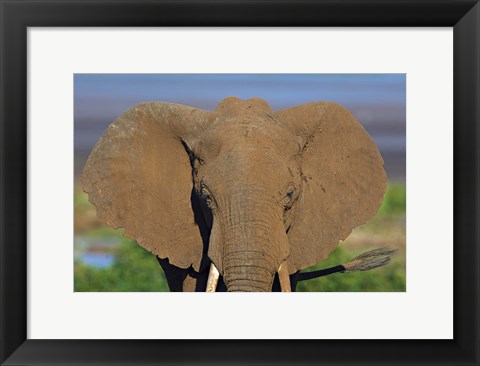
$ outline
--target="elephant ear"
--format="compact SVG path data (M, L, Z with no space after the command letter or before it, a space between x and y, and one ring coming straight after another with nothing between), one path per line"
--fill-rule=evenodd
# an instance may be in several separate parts
M193 183L192 178L192 170L187 149L189 139L191 139L208 124L211 113L189 107L167 103L145 103L132 108L111 124L95 146L86 163L82 176L83 190L88 193L90 201L95 205L99 219L113 228L125 228L124 235L134 240L143 247L161 258L168 258L171 263L182 268L189 268L192 264L194 269L199 270L203 248L202 238L192 210L191 199Z
M383 167L383 160L375 143L362 126L349 111L337 104L326 102L304 104L274 113L275 117L300 139L302 149L299 156L303 181L301 194L296 204L293 223L288 232L291 252L288 260L291 273L311 266L326 258L336 247L340 240L344 240L351 232L353 228L366 222L375 214L382 202L386 187L386 174Z

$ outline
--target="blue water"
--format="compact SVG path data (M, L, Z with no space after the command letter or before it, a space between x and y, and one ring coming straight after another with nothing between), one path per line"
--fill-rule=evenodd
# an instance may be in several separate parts
M99 237L75 236L74 241L74 257L76 261L79 261L88 266L103 268L110 266L115 262L115 254L120 244L120 241L118 237Z
M115 259L115 256L111 254L105 253L90 253L88 252L83 254L80 258L83 263L83 264L99 268L104 268L110 266L114 263Z

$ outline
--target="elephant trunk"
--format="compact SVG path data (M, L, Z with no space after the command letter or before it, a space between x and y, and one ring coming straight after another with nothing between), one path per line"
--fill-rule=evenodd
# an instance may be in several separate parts
M243 206L238 202L232 206L236 208L234 215L224 218L223 233L224 246L223 257L223 275L228 291L257 292L271 291L274 277L282 258L281 258L279 225L280 219L274 205L268 201L262 203L260 199L254 201L254 205L248 206L248 202L243 202L247 207ZM286 233L283 228L283 236Z
M244 250L244 251L231 253L227 254L224 260L224 278L228 291L237 292L266 292L271 291L272 287L274 272L270 269L272 268L273 258L270 258L268 254L261 252Z

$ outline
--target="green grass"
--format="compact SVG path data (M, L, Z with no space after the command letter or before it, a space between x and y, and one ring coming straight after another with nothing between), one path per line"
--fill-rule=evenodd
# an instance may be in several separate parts
M403 259L395 258L390 263L384 267L362 272L342 273L337 273L315 279L299 282L297 286L297 291L302 292L400 292L405 291L406 285L406 280ZM352 251L339 247L324 261L303 272L326 268L347 262L358 255L370 249L362 248L362 250Z
M392 216L405 215L406 209L406 188L404 183L392 183L388 185L386 195L385 193L384 199L380 208L376 216Z
M98 268L87 266L79 261L75 261L74 291L78 292L154 292L169 291L168 286L163 271L157 261L155 256L142 248L134 242L122 237L120 247L116 253L117 257L113 265L105 268Z
M384 267L365 272L339 273L301 282L297 285L297 291L324 292L372 292L405 291L406 285L405 266L405 218L406 192L404 184L389 184L383 203L376 216L368 223L356 229L326 260L306 270L326 268L347 262L359 254L380 246L388 245L392 242L401 250L391 263ZM117 237L120 241L120 247L115 251L116 259L113 265L101 269L84 265L81 261L75 260L74 289L78 292L120 292L169 291L163 272L154 255L145 250L134 242L122 236L122 231L91 223L91 219L94 215L94 209L83 192L76 191L74 199L76 220L79 223L75 233L84 237L106 238Z

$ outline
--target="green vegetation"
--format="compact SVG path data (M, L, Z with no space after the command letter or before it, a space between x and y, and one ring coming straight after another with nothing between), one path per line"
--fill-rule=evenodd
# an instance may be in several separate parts
M399 183L393 183L388 185L386 195L385 193L384 200L378 212L377 216L396 216L401 215L405 216L406 208L406 189L405 184Z
M395 257L387 266L363 272L343 273L337 273L315 279L299 282L297 286L297 291L302 292L396 292L405 291L406 283L404 261ZM373 248L363 248L360 250L351 251L340 247L330 255L328 259L320 264L308 269L308 271L330 267L347 262L356 256Z
M163 272L154 255L145 250L134 242L122 237L120 246L116 252L116 259L112 266L101 268L97 268L85 265L80 261L75 261L74 291L78 292L152 292L169 291L166 279Z
M406 287L405 266L405 212L406 192L404 184L395 183L389 185L384 201L376 216L368 223L355 229L349 237L324 261L308 269L313 270L330 267L347 262L356 256L369 250L388 245L400 249L398 253L391 263L384 267L365 272L339 273L301 282L297 285L297 291L345 292L349 291L370 292L405 291ZM163 272L154 255L145 250L132 241L121 236L122 232L103 226L96 220L94 208L88 201L85 194L77 190L74 197L75 211L75 232L76 236L98 240L116 238L120 241L120 245L114 249L115 261L110 267L98 268L85 265L78 257L75 261L74 289L78 292L116 292L169 291Z

